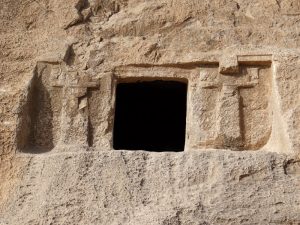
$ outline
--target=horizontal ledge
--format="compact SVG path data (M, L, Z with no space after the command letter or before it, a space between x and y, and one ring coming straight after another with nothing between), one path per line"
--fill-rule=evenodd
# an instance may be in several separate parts
M202 65L204 66L207 65L211 65L218 66L219 64L219 62L215 61L197 61L193 62L184 62L168 63L150 64L145 63L137 64L130 64L119 66L122 67L142 67L146 68L153 67L159 67L174 68L178 68L187 69L194 68L198 67Z
M157 67L176 68L189 69L204 66L219 66L219 62L216 60L208 61L198 61L184 62L168 63L150 64L144 63L138 64L140 63L123 65L116 67L116 69L130 67L144 68ZM258 65L267 66L271 65L273 60L273 56L271 54L269 55L237 55L237 61L238 61L240 65Z
M239 55L238 54L237 59L239 63L239 64L244 65L271 65L273 59L272 55Z

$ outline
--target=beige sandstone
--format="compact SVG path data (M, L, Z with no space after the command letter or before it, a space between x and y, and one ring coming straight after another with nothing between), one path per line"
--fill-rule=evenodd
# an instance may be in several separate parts
M148 224L176 225L249 224L300 224L300 0L163 0L159 1L125 0L0 0L0 204L0 225L13 224ZM185 145L183 152L159 152L113 150L113 134L117 83L124 82L149 81L170 80L186 82L188 86Z

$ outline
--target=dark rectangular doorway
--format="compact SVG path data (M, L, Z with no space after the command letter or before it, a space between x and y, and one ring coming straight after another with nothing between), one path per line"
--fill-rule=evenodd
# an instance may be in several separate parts
M116 107L114 125L114 132L113 145L114 149L134 150L163 151L183 151L185 143L186 110L187 92L187 83L175 81L164 81L158 80L156 81L150 81L130 83L118 83L116 93Z

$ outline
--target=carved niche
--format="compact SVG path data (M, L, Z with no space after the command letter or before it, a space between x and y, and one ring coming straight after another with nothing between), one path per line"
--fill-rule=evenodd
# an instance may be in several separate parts
M26 108L27 112L27 125L30 130L26 143L25 151L29 151L35 153L48 151L52 150L55 146L60 145L93 146L94 138L94 132L101 113L95 114L97 104L91 104L100 99L100 92L99 90L100 84L99 80L93 80L86 74L71 70L59 63L55 64L45 63L38 63L35 75L31 83L31 86L28 92L28 103ZM90 117L91 112L93 112L93 118Z
M254 150L262 148L269 140L272 129L272 107L271 103L272 91L272 82L271 71L269 63L258 63L249 61L241 62L233 69L220 69L215 66L200 67L198 85L194 86L192 91L193 101L200 101L196 108L192 106L191 120L197 123L198 129L198 140L192 140L192 148L211 148L241 150Z
M36 153L49 151L56 146L65 146L101 147L105 149L112 149L115 97L116 85L120 82L152 81L157 80L180 81L187 83L187 102L185 144L184 150L195 149L220 149L243 150L256 150L261 149L269 142L272 131L273 117L273 85L271 64L273 59L270 55L248 56L238 56L222 59L219 63L215 58L210 62L184 63L173 65L133 65L117 67L111 73L97 77L87 74L83 71L77 71L61 63L39 63L28 94L28 103L24 114L30 131L26 141L27 149Z

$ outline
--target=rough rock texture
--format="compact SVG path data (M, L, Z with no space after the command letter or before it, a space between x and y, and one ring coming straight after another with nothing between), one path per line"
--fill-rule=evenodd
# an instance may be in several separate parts
M52 0L0 0L0 224L200 224L300 224L300 50L300 33L299 29L300 5L299 0L215 0L211 1L179 0L146 1L142 0ZM185 150L181 153L168 153L116 151L112 149L116 85L121 82L134 82L142 80L172 80L186 82L188 86Z
M9 205L2 214L2 223L7 224L175 224L296 224L300 221L299 206L300 202L299 182L300 163L286 156L261 152L257 153L245 152L241 153L226 151L212 151L184 153L162 153L128 152L71 153L33 156L24 155L17 158L17 162L23 165L26 169L17 172L24 178L17 183L18 188L10 197L10 201L14 203Z

